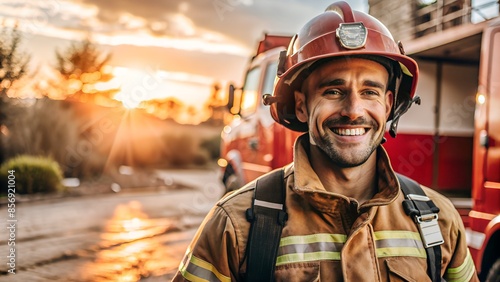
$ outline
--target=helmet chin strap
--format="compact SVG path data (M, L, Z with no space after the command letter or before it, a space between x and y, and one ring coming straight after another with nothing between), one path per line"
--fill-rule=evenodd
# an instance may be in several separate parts
M406 113L413 103L415 103L419 105L421 104L421 99L419 96L415 96L414 98L407 103L405 103L395 110L394 116L390 125L389 132L391 136L391 137L395 138L397 134L397 128L399 121L400 117L405 113Z

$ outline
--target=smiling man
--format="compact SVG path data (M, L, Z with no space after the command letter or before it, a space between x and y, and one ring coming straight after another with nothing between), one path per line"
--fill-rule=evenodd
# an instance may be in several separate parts
M280 56L277 79L273 95L264 99L271 107L271 114L276 121L292 130L305 132L295 143L293 163L279 170L270 173L234 192L220 201L207 216L186 253L174 281L396 281L478 281L474 265L466 245L464 228L460 217L449 200L430 189L394 172L382 145L387 121L391 122L389 129L391 135L395 138L398 120L418 98L414 97L418 73L417 63L404 54L402 46L395 43L390 33L379 21L367 14L353 10L343 1L330 5L325 12L310 20L292 40L287 51Z
M304 80L301 91L295 91L296 115L299 121L308 124L310 145L309 159L313 168L327 191L338 193L354 199L361 203L373 197L376 189L374 181L377 155L373 153L381 143L385 130L385 123L391 111L394 96L391 90L388 90L389 80L388 70L379 63L368 59L344 57L328 61L320 61L321 66L317 66L311 74ZM363 179L367 182L363 186Z

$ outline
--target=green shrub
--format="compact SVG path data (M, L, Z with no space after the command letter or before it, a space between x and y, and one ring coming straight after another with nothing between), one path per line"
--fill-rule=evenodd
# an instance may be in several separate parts
M51 159L44 157L40 157L25 155L21 155L6 161L0 168L2 175L3 182L7 182L7 172L14 169L16 193L24 194L41 193L49 193L63 191L64 188L61 183L62 177L62 172L59 164Z

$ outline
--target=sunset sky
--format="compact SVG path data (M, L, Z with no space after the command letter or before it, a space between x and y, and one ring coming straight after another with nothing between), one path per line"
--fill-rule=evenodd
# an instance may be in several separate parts
M90 35L93 41L99 44L103 52L108 52L112 54L111 66L115 67L116 83L122 86L121 98L126 100L134 88L139 88L146 80L155 81L153 89L148 89L148 96L140 99L148 99L156 97L174 96L186 103L200 105L209 95L211 86L215 81L224 84L230 81L240 84L243 77L243 71L258 42L265 32L273 34L294 34L307 20L320 13L334 1L330 0L300 1L296 0L188 0L184 1L160 0L105 0L2 0L0 4L0 15L5 25L12 26L17 22L23 34L23 51L30 54L32 66L42 68L56 65L55 50L66 50L72 41L81 41ZM348 0L354 9L368 11L367 0Z

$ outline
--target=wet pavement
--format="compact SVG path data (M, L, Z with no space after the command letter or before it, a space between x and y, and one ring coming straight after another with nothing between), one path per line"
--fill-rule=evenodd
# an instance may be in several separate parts
M7 274L9 268L7 254L9 254L8 237L2 234L0 238L0 281L167 281L173 276L192 237L207 212L220 197L222 193L217 171L191 170L189 171L162 171L157 173L168 183L175 183L185 189L136 189L115 194L109 194L28 202L19 203L16 207L16 265L15 274ZM0 208L0 220L6 223L7 207L3 204Z

